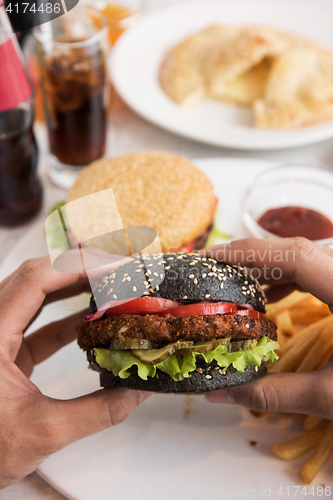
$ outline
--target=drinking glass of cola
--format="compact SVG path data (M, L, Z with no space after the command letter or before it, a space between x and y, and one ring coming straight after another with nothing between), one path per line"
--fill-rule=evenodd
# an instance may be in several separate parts
M78 7L64 15L35 29L34 33L40 70L43 104L48 132L50 153L49 166L49 174L52 181L65 189L71 186L81 168L104 155L105 149L107 113L107 86L106 63L108 44L108 29L105 17L97 10L86 7Z

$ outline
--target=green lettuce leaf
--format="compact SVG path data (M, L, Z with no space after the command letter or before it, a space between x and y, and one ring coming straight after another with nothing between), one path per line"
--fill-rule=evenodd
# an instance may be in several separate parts
M58 217L48 218L47 225L47 235L49 248L52 250L64 251L68 249L69 243L66 237L66 233L67 229L62 214L60 218L61 224L60 226L58 222L59 221ZM65 205L65 201L59 201L52 206L49 211L49 216L54 212L59 210ZM46 233L44 229L44 234L46 237Z
M217 209L215 212L213 226L208 239L205 245L205 248L212 246L230 239L230 235L227 234L219 228L219 226L221 222L222 217L221 212Z
M185 355L180 357L184 358L182 360L181 370L182 368L182 374L183 378L188 378L191 376L191 372L195 370L196 368L196 357L199 353L193 353L190 355Z
M170 375L175 381L190 377L192 372L196 369L196 358L202 356L207 363L211 363L214 359L220 367L224 368L231 365L238 371L243 372L248 365L260 366L263 358L268 357L269 362L277 361L278 357L274 351L279 348L278 343L272 340L267 337L263 337L258 341L257 345L249 349L230 353L226 352L227 347L223 345L218 346L215 350L205 354L199 353L193 353L190 355L185 355L173 354L161 363L154 365L146 365L131 355L131 351L109 351L108 349L94 348L96 360L100 367L111 371L114 375L124 379L128 377L130 373L126 371L135 364L138 368L138 376L146 381L148 376L155 377L157 368L162 371Z
M146 380L148 376L155 377L156 371L156 367L152 365L146 365L131 355L131 351L110 351L106 349L94 349L97 363L103 368L105 368L113 373L114 375L124 379L128 378L130 374L127 370L136 364L138 370L138 374L141 379Z
M167 358L162 362L155 365L154 366L164 372L170 375L173 379L174 380L180 380L183 378L182 374L181 363L182 359L181 361L182 356L174 354Z
M275 353L274 350L278 348L278 343L273 341L265 336L259 340L256 346L245 350L228 353L226 352L227 348L223 345L219 346L212 352L202 355L207 363L211 363L214 359L221 368L227 367L231 364L237 371L244 372L246 366L252 365L259 367L264 357L269 356L269 362L277 361L278 357Z

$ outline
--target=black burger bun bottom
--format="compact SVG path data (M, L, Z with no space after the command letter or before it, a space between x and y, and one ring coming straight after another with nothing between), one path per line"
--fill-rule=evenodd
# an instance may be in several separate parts
M246 383L265 375L267 359L262 358L261 366L247 365L244 372L238 371L230 364L227 369L221 368L214 359L209 365L202 356L197 356L195 370L191 371L189 378L175 380L168 374L156 367L156 376L148 376L147 381L139 377L137 366L133 365L126 370L130 375L126 378L121 378L96 363L94 349L109 349L111 340L134 339L149 339L153 344L154 349L162 348L168 343L183 340L198 342L229 337L232 341L252 338L258 342L264 337L276 341L276 327L268 318L225 314L201 315L176 318L171 315L162 317L157 314L136 314L124 313L87 322L78 329L78 343L87 353L88 360L92 369L99 372L101 387L126 387L132 389L166 393L176 393L199 394ZM117 269L109 276L105 276L94 291L90 306L90 313L95 313L97 308L109 300L119 300L138 297L157 297L174 301L187 305L203 302L232 302L243 306L247 305L260 313L265 313L266 298L258 282L244 269L229 265L216 259L194 253L190 254L158 254L138 257Z
M197 369L191 373L191 377L179 381L175 381L167 374L158 369L154 378L149 377L145 380L141 379L137 374L137 370L135 366L128 370L131 374L128 378L124 379L113 375L113 373L99 366L96 362L94 354L90 352L87 356L90 366L93 370L99 372L100 376L100 386L105 388L120 387L124 387L129 389L160 393L200 394L243 384L259 379L267 373L267 369L264 363L258 368L254 366L250 366L246 367L244 372L240 372L231 366L226 370L220 369L214 360L209 364L202 359L198 358L196 363Z

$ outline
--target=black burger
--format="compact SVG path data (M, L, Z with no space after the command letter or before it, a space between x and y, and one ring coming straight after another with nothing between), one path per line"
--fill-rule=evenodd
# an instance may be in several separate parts
M141 390L170 393L202 393L249 382L264 375L267 363L278 359L274 351L278 348L276 326L265 315L265 296L258 282L248 274L246 270L208 257L192 253L186 254L160 254L141 256L127 263L103 278L93 292L90 304L90 315L85 317L85 322L78 330L78 344L86 352L91 368L99 372L101 386L106 387L118 386Z

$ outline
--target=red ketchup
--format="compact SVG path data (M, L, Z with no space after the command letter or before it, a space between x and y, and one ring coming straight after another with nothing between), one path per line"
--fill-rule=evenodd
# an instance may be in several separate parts
M285 237L292 237L301 236L311 240L319 240L333 237L333 222L324 215L314 210L307 208L295 206L288 206L284 207L268 209L256 222L266 230L278 236Z

